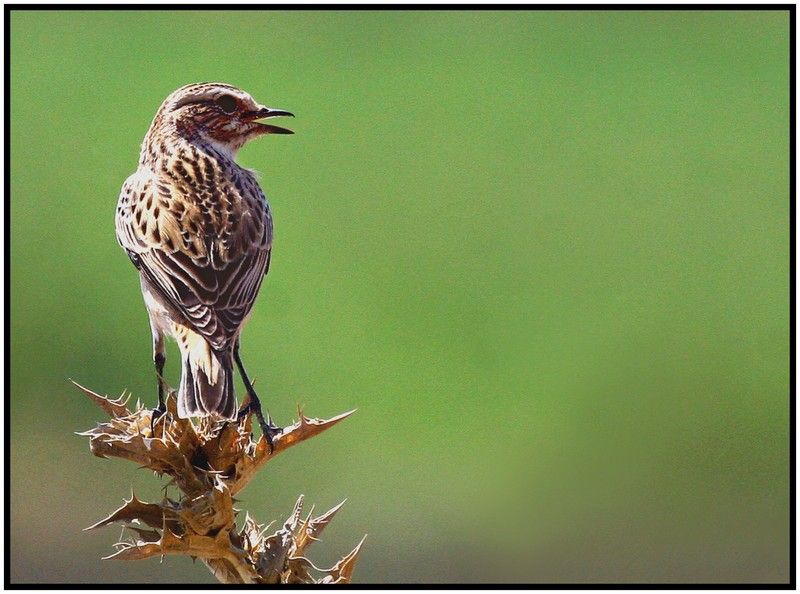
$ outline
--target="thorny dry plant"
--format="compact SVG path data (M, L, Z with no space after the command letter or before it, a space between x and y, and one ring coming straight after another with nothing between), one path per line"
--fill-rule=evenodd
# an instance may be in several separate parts
M167 555L186 555L202 560L221 583L348 583L364 540L330 569L317 568L305 555L343 504L313 518L313 510L302 520L303 495L299 497L292 512L281 528L267 536L268 526L260 525L247 513L240 528L236 526L235 496L243 489L265 463L291 446L318 434L350 415L352 411L327 420L309 419L298 409L299 419L274 438L274 449L270 452L265 438L253 442L250 417L239 423L196 427L191 420L178 418L174 397L167 398L168 414L157 421L151 434L151 411L139 405L130 411L123 396L115 400L98 394L76 383L79 388L108 414L111 419L80 435L90 437L91 452L98 456L124 458L172 479L168 482L178 487L181 497L177 501L165 496L160 503L143 503L134 495L112 514L87 529L94 529L117 522L128 528L128 537L115 545L116 551L104 559L134 560Z

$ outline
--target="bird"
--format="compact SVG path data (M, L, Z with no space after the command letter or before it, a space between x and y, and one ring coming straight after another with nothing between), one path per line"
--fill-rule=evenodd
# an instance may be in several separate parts
M251 314L256 297L269 268L273 242L273 219L270 207L254 171L241 167L235 160L238 150L249 141L270 134L294 134L291 130L260 121L293 114L284 110L265 107L245 91L226 83L204 82L185 85L171 93L160 105L142 142L138 167L123 183L116 208L115 225L117 240L137 270L151 329L153 362L157 376L158 404L151 417L151 426L166 413L164 369L166 361L165 336L176 340L181 355L181 373L177 396L177 413L179 418L204 417L236 422L254 413L271 450L280 428L263 415L261 404L240 357L240 334ZM248 396L247 403L238 409L233 383L234 363L238 369Z

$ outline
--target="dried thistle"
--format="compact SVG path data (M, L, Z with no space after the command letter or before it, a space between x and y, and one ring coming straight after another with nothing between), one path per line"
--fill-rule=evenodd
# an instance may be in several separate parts
M134 494L115 512L87 529L94 529L117 522L125 526L128 535L115 545L116 551L104 559L133 560L172 554L187 555L202 560L221 583L345 583L350 581L363 541L330 569L317 568L306 556L307 549L315 542L344 502L320 516L313 517L311 512L302 520L303 495L299 497L292 512L281 528L268 535L269 526L260 525L247 513L241 527L237 529L234 499L266 462L293 445L320 433L350 415L354 410L327 420L309 419L298 409L299 419L274 438L272 452L263 436L257 442L252 439L250 415L241 423L210 424L206 422L197 428L190 419L178 419L174 397L167 398L168 414L159 419L151 433L151 411L138 404L132 412L123 396L114 400L74 384L109 415L110 419L79 435L90 437L90 449L96 456L124 458L172 479L167 485L174 484L181 491L178 501L165 496L160 503L143 503Z

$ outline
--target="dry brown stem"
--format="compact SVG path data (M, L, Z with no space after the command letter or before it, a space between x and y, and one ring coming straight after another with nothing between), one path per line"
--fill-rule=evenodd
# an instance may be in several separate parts
M181 496L177 501L165 496L160 503L144 503L133 494L118 510L86 530L120 522L129 530L128 538L115 545L116 551L105 559L132 560L174 554L201 559L221 583L342 583L350 581L363 540L347 555L329 569L317 568L305 554L343 504L319 516L301 519L303 496L299 497L293 511L280 529L267 536L268 527L258 523L247 513L241 527L236 526L237 510L233 507L235 494L240 493L264 464L288 448L320 433L350 415L353 411L325 420L307 418L298 410L299 419L274 438L274 448L271 453L265 438L253 441L250 416L240 423L213 424L206 422L197 428L190 419L178 419L174 397L167 398L168 414L157 421L151 433L151 411L140 406L130 411L123 396L115 400L100 395L76 383L77 387L109 415L109 420L80 435L89 437L91 452L98 456L123 458L171 478L170 483L178 487Z

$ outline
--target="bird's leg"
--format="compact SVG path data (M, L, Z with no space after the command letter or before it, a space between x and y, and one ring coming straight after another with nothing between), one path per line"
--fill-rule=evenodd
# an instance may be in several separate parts
M255 414L271 452L273 451L273 437L280 433L281 429L271 422L272 420L268 413L265 419L259 399L245 370L239 354L239 344L237 340L233 350L233 355L247 392L249 400L239 411L238 415L239 421L250 412Z
M166 413L166 407L164 395L164 385L163 374L166 358L164 340L160 333L154 332L153 339L153 358L157 376L158 388L158 407L152 411L151 418L151 434L153 434L156 422Z

